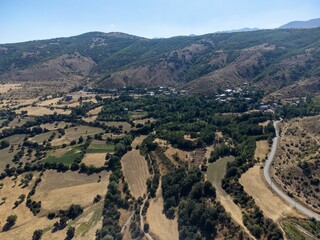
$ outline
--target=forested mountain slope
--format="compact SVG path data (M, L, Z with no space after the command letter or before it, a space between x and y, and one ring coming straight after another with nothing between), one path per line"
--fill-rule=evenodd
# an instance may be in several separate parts
M84 80L92 86L96 88L110 89L126 87L142 87L175 86L197 92L215 92L220 88L240 86L245 82L272 92L285 88L288 92L288 87L297 85L304 90L304 84L309 89L318 92L320 73L320 28L313 29L288 29L264 30L249 32L225 33L216 33L197 36L182 36L165 39L148 39L120 33L109 33L93 32L67 38L61 38L12 44L0 44L0 82L29 82L62 81L66 80L78 83Z

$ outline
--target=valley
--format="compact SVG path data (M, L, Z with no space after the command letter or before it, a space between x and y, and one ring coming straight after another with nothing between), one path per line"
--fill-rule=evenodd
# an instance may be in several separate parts
M94 238L100 239L110 233L117 238L131 239L148 237L154 239L177 239L183 235L195 236L201 233L213 237L222 237L230 234L235 238L258 239L273 235L287 234L286 229L297 229L302 231L307 228L300 222L292 224L293 218L303 222L305 216L289 207L275 194L270 191L264 181L261 168L269 152L269 141L274 133L272 128L273 112L252 110L261 106L256 102L237 95L223 101L215 97L211 98L182 93L174 96L166 96L163 90L159 88L152 97L148 92L137 97L124 93L114 98L106 94L79 92L70 93L71 99L65 103L66 96L52 97L41 97L33 102L27 102L23 107L14 105L2 110L1 141L1 192L2 200L0 211L6 211L1 222L2 228L9 215L17 216L17 222L11 229L0 233L1 237L10 238L14 234L18 240L27 234L30 238L39 229L43 239L55 238L60 239L70 229L75 229L75 239ZM190 204L209 214L202 216L209 219L215 216L208 213L217 211L226 220L210 223L210 230L202 228L208 223L201 224L192 220L192 216L184 213ZM191 233L183 225L182 218L190 219L188 224L200 229L200 233ZM53 110L39 115L27 113L37 106ZM309 123L313 125L318 122L316 117L307 117L300 125L307 129ZM79 216L68 217L65 212L71 205L76 206ZM63 105L70 113L56 112L58 103ZM250 92L248 87L246 98L259 98L256 92ZM256 216L259 211L265 220L257 223ZM16 200L18 207L8 211ZM91 121L84 121L89 116L97 116ZM315 135L309 135L311 141L317 141ZM289 131L289 127L283 127L282 134ZM232 109L238 114L225 114ZM271 226L266 225L268 221L273 221ZM246 108L241 107L241 103L246 103ZM16 189L13 196L10 188ZM252 228L252 221L257 228ZM167 102L173 104L168 108ZM162 232L169 228L169 232ZM19 110L25 108L29 111Z
M320 106L318 61L319 57L319 29L311 29L283 29L236 33L218 33L188 37L184 36L165 39L148 39L120 33L88 33L74 37L1 45L0 54L0 72L0 239L95 239L100 240L177 239L287 239L320 239L320 223L283 199L265 177L264 171L268 171L271 155L270 176L274 184L289 197L313 213L320 214L319 182ZM279 121L280 136L272 149L273 140L276 135L274 121Z

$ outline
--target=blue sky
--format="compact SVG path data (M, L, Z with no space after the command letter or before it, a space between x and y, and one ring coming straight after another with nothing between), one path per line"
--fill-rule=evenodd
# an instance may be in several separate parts
M0 43L15 42L70 36L92 31L99 31L106 32L117 31L147 37L167 37L179 35L202 34L225 30L237 29L245 27L274 28L293 20L306 20L320 17L320 0L314 0L187 0L70 0L0 0Z

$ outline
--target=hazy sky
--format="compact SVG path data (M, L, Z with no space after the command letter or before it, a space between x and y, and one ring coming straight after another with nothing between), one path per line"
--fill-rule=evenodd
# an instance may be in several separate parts
M0 0L0 43L15 42L76 35L91 31L100 31L105 32L118 31L146 37L167 37L179 35L200 34L209 33L217 31L236 29L247 27L274 28L293 20L307 20L320 17L320 0Z

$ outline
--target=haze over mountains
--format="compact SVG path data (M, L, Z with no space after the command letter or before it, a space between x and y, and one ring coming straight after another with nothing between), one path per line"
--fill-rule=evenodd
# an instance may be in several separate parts
M127 87L148 87L171 86L195 92L215 92L228 87L239 87L246 83L270 92L280 91L279 94L291 94L299 96L308 92L318 93L320 88L319 80L320 76L320 29L282 29L224 33L216 33L197 36L183 36L164 39L148 39L121 33L112 33L92 32L73 37L0 45L0 82L41 82L55 81L59 82L68 81L76 85L84 81L92 87L109 90Z
M280 29L291 28L315 28L320 27L320 18L316 18L318 19L313 19L306 21L296 21L290 22L286 24L279 27Z

